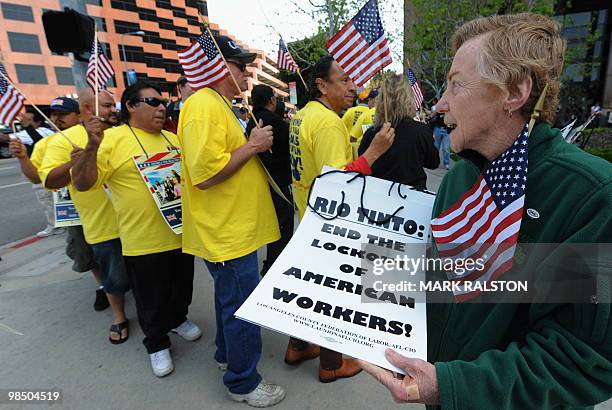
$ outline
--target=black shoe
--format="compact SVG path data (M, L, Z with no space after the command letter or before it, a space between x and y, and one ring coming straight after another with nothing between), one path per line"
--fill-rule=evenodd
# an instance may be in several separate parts
M107 296L103 289L99 289L97 290L96 291L96 298L94 304L94 310L96 311L100 311L104 310L110 306Z

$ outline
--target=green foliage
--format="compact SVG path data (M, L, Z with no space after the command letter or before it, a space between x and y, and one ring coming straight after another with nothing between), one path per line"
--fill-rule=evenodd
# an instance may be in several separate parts
M428 99L435 97L439 98L444 90L445 79L452 63L451 42L453 32L462 24L477 17L498 14L516 13L529 11L549 15L553 14L554 0L441 0L437 1L427 0L411 0L413 5L416 16L413 26L405 29L410 31L410 40L405 43L404 51L409 57L408 61L416 74Z

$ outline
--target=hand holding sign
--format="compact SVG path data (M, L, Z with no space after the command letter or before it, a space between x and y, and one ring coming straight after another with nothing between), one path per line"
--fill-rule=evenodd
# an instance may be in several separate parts
M92 116L85 120L83 124L87 131L89 140L88 147L97 149L99 146L103 138L103 119L96 116Z
M256 153L261 153L267 151L272 146L273 140L273 135L272 126L269 125L264 127L263 125L263 121L259 119L259 126L252 129L248 142Z
M435 366L421 359L409 358L402 355L388 348L384 354L388 361L395 366L405 371L408 376L401 378L395 378L392 372L362 360L358 362L364 370L379 381L382 384L387 387L396 403L421 403L431 405L437 405L439 402L439 395L436 371Z

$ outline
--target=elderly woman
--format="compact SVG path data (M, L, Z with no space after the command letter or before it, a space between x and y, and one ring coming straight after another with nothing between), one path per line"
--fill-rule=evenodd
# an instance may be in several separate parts
M439 155L434 145L434 141L431 129L427 125L413 120L416 114L414 98L407 79L405 75L392 75L386 77L381 88L381 94L376 100L376 107L374 125L365 132L357 154L362 155L369 147L375 135L381 128L384 122L390 122L395 130L395 138L391 146L371 167L373 176L422 189L426 189L427 176L423 168L436 169L439 164ZM385 97L387 109L387 118L385 118Z
M539 120L528 138L528 168L523 215L518 243L588 243L609 244L612 240L612 171L610 163L589 155L563 140L560 132L550 126L556 109L565 47L558 24L546 17L532 14L493 16L470 21L458 29L453 40L455 55L448 77L448 88L438 105L448 125L456 125L450 136L453 149L464 158L444 178L434 205L433 216L437 216L459 201L490 163L498 158L519 138L547 83L548 88ZM362 366L388 388L396 401L425 403L447 409L585 408L609 399L612 393L612 312L610 302L610 250L592 254L584 271L573 268L567 269L572 280L586 273L593 284L591 302L575 303L560 301L539 304L497 303L456 303L428 305L428 362L386 351L388 360L409 375L402 379L394 378L392 373L364 362ZM510 278L523 272L536 278L549 273L544 263L528 256L502 275Z

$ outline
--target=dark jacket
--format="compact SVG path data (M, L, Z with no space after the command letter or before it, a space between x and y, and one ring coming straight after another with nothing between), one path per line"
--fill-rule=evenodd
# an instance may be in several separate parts
M599 303L548 303L544 304L478 303L428 304L427 309L428 335L428 361L436 365L441 409L535 409L584 408L608 399L612 391L612 319L610 275L612 271L611 253L599 252L587 260L588 269L570 270L573 279L588 273L595 285L594 296ZM588 154L563 140L559 131L544 123L539 123L529 138L528 153L528 173L523 217L520 230L518 249L526 249L526 243L612 243L612 165L606 161ZM480 171L473 161L461 160L447 173L439 189L433 211L434 218L454 204L478 179ZM556 283L556 273L547 268L547 255L533 255L521 258L515 253L514 266L502 275L500 279L513 279L522 273L530 276L530 288L532 283L549 286ZM535 286L538 290L547 288Z
M435 147L432 131L427 125L411 120L402 120L395 128L395 140L389 149L371 166L372 176L412 186L421 189L426 189L426 175L423 168L436 169L439 164L439 154ZM381 127L372 127L366 131L359 148L358 152L361 156L370 145L375 135Z
M256 118L263 121L264 126L271 125L273 128L273 144L271 148L272 153L268 151L259 154L259 157L275 181L280 186L288 186L292 182L290 166L289 143L289 124L282 119L278 114L261 107L253 109L253 113ZM251 118L248 123L246 131L248 136L255 125Z

